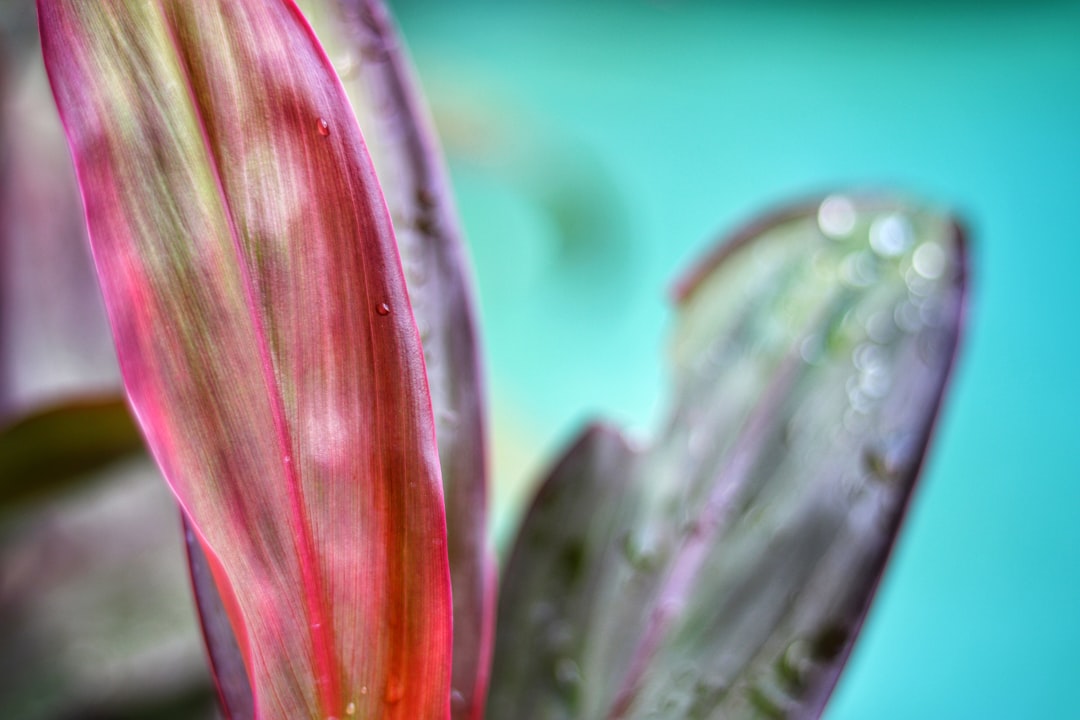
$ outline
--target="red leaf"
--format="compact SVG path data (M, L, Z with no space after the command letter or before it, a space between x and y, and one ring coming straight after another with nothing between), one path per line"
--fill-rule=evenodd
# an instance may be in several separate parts
M471 287L472 280L448 178L437 140L406 53L385 6L378 0L301 0L300 4L337 66L362 127L386 197L400 247L410 299L421 333L434 411L447 514L448 548L454 599L454 629L452 715L457 720L482 718L494 635L495 563L486 532L487 477L485 400Z
M76 162L95 256L129 397L154 454L208 552L222 593L234 597L233 625L245 654L259 718L337 717L442 718L448 713L451 630L451 605L440 477L423 359L387 213L359 129L328 60L293 2L80 3L40 0L38 6L47 67Z

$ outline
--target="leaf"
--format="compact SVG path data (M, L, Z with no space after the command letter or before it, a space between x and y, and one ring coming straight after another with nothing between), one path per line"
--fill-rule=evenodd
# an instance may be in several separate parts
M884 198L835 196L772 215L743 229L678 285L679 319L671 349L677 388L672 416L658 439L629 469L617 522L601 536L611 549L622 543L623 558L597 565L588 584L560 605L591 608L587 620L571 620L587 633L568 657L579 671L580 689L565 699L566 712L543 717L606 718L815 718L820 714L848 654L897 533L927 447L950 370L963 317L965 262L962 234L955 222L931 210ZM524 544L538 523L554 521L534 506L506 574L507 582L545 584L521 567L545 567L545 548ZM523 648L497 645L492 698L503 694L503 670ZM552 581L532 596L534 605L563 595L568 588ZM588 500L576 513L609 513ZM516 589L506 586L502 597L516 598Z
M43 0L38 5L46 63L78 171L95 256L127 391L147 441L206 552L244 655L259 718L443 718L449 713L451 601L440 477L423 358L386 209L354 116L322 49L292 1L246 2L81 4Z
M176 502L148 457L136 457L106 473L90 488L0 514L0 615L3 619L3 641L0 645L0 717L10 719L50 718L188 720L214 717L215 694L198 638L184 570L177 562Z
M222 709L227 720L253 720L255 716L254 700L241 649L230 624L229 616L216 584L210 560L186 516L182 516L185 546L188 555L190 574L200 621Z
M59 489L70 486L87 474L104 467L119 458L142 450L142 440L122 399L106 396L67 402L21 415L18 419L0 427L0 506L42 497Z
M576 718L575 701L581 691L579 661L589 630L590 617L599 610L592 605L598 591L593 585L605 566L617 561L621 550L617 535L628 473L636 457L621 435L610 427L595 424L586 429L549 474L524 521L504 578L496 635L497 681L488 700L488 715L493 718Z
M77 187L60 124L56 116L32 24L23 24L19 7L5 12L5 20L16 20L5 49L13 51L0 62L0 205L0 375L0 507L12 501L41 496L70 485L114 459L137 452L142 446L141 437L124 409L120 377L86 241Z
M387 200L402 255L409 295L421 334L435 418L447 513L448 549L454 600L454 630L452 716L461 719L482 717L494 633L495 563L486 532L487 477L486 416L470 272L441 154L407 58L383 4L371 1L305 0L298 3L336 64L359 119ZM239 651L235 639L229 638L214 588L201 587L197 553L192 555L196 591L205 627L212 660L219 674L232 675L232 671L217 665L236 665L230 653ZM243 698L225 699L226 705L244 706Z
M384 4L378 0L306 0L299 3L335 63L361 125L387 201L400 248L409 296L422 339L434 412L447 514L448 550L454 596L454 628L452 715L457 720L482 718L494 631L495 595L495 560L486 531L487 469L485 398L470 269L446 171L436 136L406 52Z

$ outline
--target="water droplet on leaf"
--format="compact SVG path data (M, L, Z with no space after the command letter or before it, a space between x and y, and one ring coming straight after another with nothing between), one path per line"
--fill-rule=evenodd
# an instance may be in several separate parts
M356 714L356 705L354 702L350 702L346 708L346 714L351 716Z
M895 257L900 255L910 246L914 234L910 221L902 215L890 214L877 219L872 223L869 233L870 244L873 250L882 257Z
M929 279L938 279L944 271L947 263L947 259L945 253L939 245L931 242L926 242L917 247L912 258L913 268L922 276Z
M873 254L862 251L849 254L841 261L840 270L841 279L850 286L857 287L867 287L878 280L877 263Z
M328 136L330 134L329 125L326 119L319 117L317 123L317 130L320 135L324 137Z
M376 308L377 314L381 316L386 316L390 314L390 308L388 304L384 303L380 303Z
M911 301L905 301L898 304L894 311L894 319L897 326L903 331L907 333L914 333L918 331L922 328L922 321L917 307Z
M895 433L879 444L868 447L864 452L864 462L867 468L874 477L884 481L892 481L900 479L913 464L917 450L915 435L908 433Z
M563 688L570 689L580 684L581 680L580 671L576 662L572 659L567 657L563 657L556 662L555 669L555 676L558 683Z
M841 238L850 234L855 226L857 217L855 206L849 198L842 196L834 195L825 199L819 208L817 220L822 233L831 238Z
M465 705L465 699L462 693L458 689L453 689L450 696L452 709L457 710L463 709Z
M402 680L398 675L391 674L387 682L384 694L385 701L389 704L395 704L401 701L404 696L404 685Z

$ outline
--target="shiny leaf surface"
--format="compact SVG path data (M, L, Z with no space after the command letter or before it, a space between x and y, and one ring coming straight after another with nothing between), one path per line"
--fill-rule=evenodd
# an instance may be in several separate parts
M487 687L495 614L495 560L486 534L487 472L485 393L483 384L470 269L441 151L406 51L381 0L303 0L299 3L334 61L359 120L390 210L401 254L410 299L422 339L435 419L447 515L448 547L454 602L453 718L480 720Z
M625 527L607 536L623 544L622 560L600 566L589 586L587 635L570 656L580 674L580 689L565 701L569 711L544 717L607 718L812 718L820 715L858 630L899 527L927 447L951 366L963 317L965 264L962 234L954 221L934 211L883 198L835 196L779 213L744 228L678 286L679 316L672 349L677 391L671 418L657 442L633 465L627 485ZM500 644L492 697L501 691L504 646ZM521 535L524 542L544 514L535 507ZM508 580L529 574L512 565Z
M260 718L442 718L448 714L451 629L451 603L440 476L423 358L386 209L353 113L324 52L292 1L252 2L78 4L41 0L39 10L46 62L78 171L94 253L129 395L152 451L201 541L239 641Z

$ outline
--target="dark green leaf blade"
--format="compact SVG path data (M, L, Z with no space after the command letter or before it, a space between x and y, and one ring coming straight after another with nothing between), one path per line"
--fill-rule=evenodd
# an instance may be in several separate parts
M13 422L0 426L0 506L46 496L55 491L72 485L85 475L105 466L121 457L137 453L143 449L142 439L132 420L125 402L117 397L106 396L102 398L84 398L22 414Z
M0 67L0 230L0 506L66 488L111 461L141 450L141 435L126 413L115 355L89 253L77 186L43 67L33 24L17 24Z

